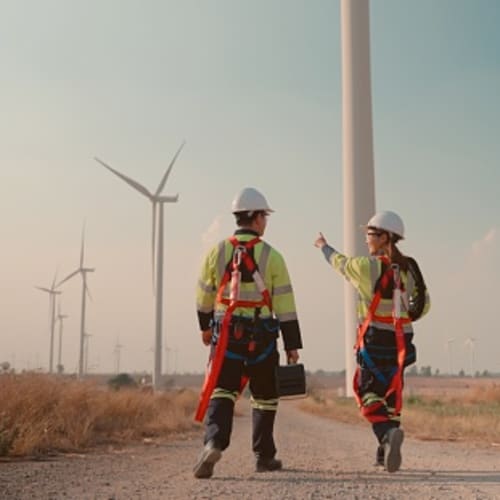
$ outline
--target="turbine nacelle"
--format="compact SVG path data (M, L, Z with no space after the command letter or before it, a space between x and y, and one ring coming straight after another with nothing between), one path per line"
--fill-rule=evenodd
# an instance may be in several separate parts
M178 193L175 195L159 196L155 196L155 201L162 203L168 202L166 203L172 203L177 202L179 198L179 194Z
M35 286L36 289L47 292L48 293L55 295L63 293L60 291L58 291L54 289L49 289L45 287ZM56 285L59 286L59 285L60 284Z

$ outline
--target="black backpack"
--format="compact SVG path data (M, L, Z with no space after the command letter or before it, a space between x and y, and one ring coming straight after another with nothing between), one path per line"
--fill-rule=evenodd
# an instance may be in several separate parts
M409 317L412 321L416 321L422 316L426 301L426 292L427 290L423 276L417 263L412 257L406 257L408 262L408 271L412 276L414 280L417 293L410 297L409 298L409 308L408 313ZM381 290L382 299L391 299L394 287L394 282L392 278L386 288ZM388 265L382 261L382 271L380 276L375 285L374 290L376 290L380 285L380 280L385 273Z

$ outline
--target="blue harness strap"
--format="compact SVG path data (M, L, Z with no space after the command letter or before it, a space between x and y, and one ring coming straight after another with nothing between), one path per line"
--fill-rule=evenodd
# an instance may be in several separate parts
M388 384L388 380L386 378L382 373L376 366L365 348L359 350L359 353L362 357L367 367L375 376L379 381L386 385Z
M244 361L248 365L253 365L258 363L262 361L272 353L276 348L276 342L271 342L261 354L255 358L252 358L234 353L226 349L225 356L226 358L236 360Z

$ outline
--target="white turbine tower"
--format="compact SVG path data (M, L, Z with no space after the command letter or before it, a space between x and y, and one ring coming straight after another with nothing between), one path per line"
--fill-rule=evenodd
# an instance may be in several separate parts
M54 278L50 288L36 286L36 288L49 294L49 327L50 331L49 352L49 373L53 373L53 365L54 343L55 315L56 296L62 292L55 289L59 286L56 283L56 275L54 275Z
M476 339L471 337L468 337L465 342L465 346L468 347L469 351L470 359L470 370L471 376L474 376L475 355L475 345Z
M78 370L78 378L82 378L84 374L84 348L85 330L86 308L86 301L87 293L90 299L91 297L87 284L87 273L95 271L95 268L90 268L84 267L84 252L85 226L82 231L81 249L79 267L63 279L57 286L61 285L79 273L82 278L81 312L80 325L79 357Z
M455 341L455 338L448 338L446 342L446 348L448 353L449 371L449 376L453 375L453 371L452 354L452 345Z
M61 313L61 310L60 303L59 301L58 308L57 320L59 323L59 327L58 350L58 359L57 370L58 374L63 372L62 357L62 347L63 325L63 320L68 317L68 316Z
M85 374L89 373L88 372L89 364L89 349L90 337L92 337L92 335L87 332L86 331L84 335L85 341L85 364L84 362L85 368Z
M341 0L342 78L342 115L343 151L344 245L344 252L348 255L361 255L366 253L363 235L359 229L359 225L367 222L375 211L372 119L371 92L370 57L369 0ZM345 349L346 371L346 396L353 396L352 381L355 365L352 347L355 343L357 328L357 293L347 281L344 288L345 300Z
M163 304L163 270L164 248L164 203L174 203L178 201L178 194L171 196L163 196L160 194L164 188L166 182L175 162L185 143L183 142L173 158L154 194L146 188L134 180L122 174L96 157L95 160L123 180L140 193L148 198L152 203L152 256L153 278L153 287L156 299L155 308L155 338L154 357L153 388L156 390L160 388L162 361L162 326Z

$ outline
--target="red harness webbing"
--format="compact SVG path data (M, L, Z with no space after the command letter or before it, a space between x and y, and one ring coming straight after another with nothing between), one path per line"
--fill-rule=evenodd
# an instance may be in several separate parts
M354 392L358 405L362 410L362 414L372 423L378 422L387 420L385 416L375 415L378 410L392 393L395 393L395 404L394 413L398 416L402 407L402 376L406 351L403 325L412 321L407 318L401 318L400 311L401 296L399 295L396 300L396 294L401 294L401 283L399 271L389 267L382 277L377 290L373 298L363 323L359 326L357 340L354 347L355 351L364 349L364 336L372 320L394 324L397 353L397 371L393 376L385 395L383 401L364 407L359 392L359 376L360 366L358 365L354 375L353 384ZM381 317L374 314L381 300L382 290L388 286L393 277L395 284L393 298L393 313L391 318ZM382 257L381 260L387 264L390 264L388 258Z
M227 267L218 290L216 301L228 306L223 317L220 334L212 356L209 360L197 410L195 416L196 421L202 422L209 404L210 398L214 390L222 367L229 338L229 330L232 314L237 307L258 307L267 306L272 312L272 302L270 294L265 285L254 261L247 251L261 241L259 236L246 242L240 242L234 235L229 240L235 249L230 273ZM262 300L258 301L239 300L240 271L238 266L242 263L251 274L262 296ZM223 297L224 290L230 281L230 299ZM248 381L248 377L243 377L240 384L240 394Z

